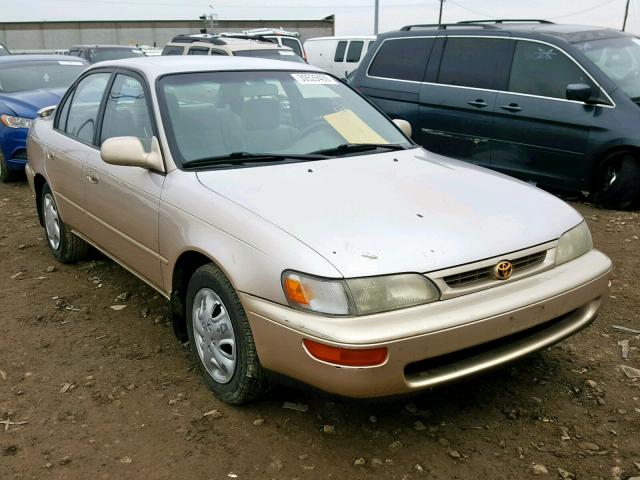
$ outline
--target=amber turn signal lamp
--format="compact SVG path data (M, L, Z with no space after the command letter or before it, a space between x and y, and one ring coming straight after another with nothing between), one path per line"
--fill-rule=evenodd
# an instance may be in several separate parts
M383 347L379 348L351 349L330 346L306 339L304 339L303 343L309 353L314 357L319 360L338 365L357 367L375 366L383 364L387 358L387 348Z
M301 282L294 278L289 277L285 279L284 284L284 290L288 300L301 305L309 305L310 301L306 292Z

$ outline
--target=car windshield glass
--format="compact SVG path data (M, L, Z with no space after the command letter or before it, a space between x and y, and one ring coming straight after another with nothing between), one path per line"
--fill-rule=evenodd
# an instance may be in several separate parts
M143 57L144 53L140 50L136 48L106 48L102 47L100 48L92 49L89 54L91 63L93 63L110 60L114 60L126 58Z
M630 97L634 99L640 97L640 39L625 36L613 38L601 39L577 43L576 47L592 61L615 83Z
M415 146L387 118L347 86L325 73L284 71L246 71L242 72L213 72L174 74L159 79L159 91L163 120L174 159L181 165L198 160L220 158L240 151L244 160L252 154L260 155L299 156L324 152L327 157L370 154ZM344 145L368 145L372 148L346 148Z
M13 64L4 64L0 70L0 92L6 93L44 89L66 88L73 82L86 67L86 64L81 61L71 59L67 61L25 62L17 62Z
M239 50L232 53L236 56L241 56L259 58L265 58L282 60L295 62L304 63L303 59L297 55L292 50L286 49L256 49L252 50Z

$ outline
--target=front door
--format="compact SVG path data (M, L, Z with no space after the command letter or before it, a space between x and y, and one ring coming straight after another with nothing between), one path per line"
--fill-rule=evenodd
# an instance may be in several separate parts
M436 81L424 83L421 88L419 97L420 109L420 130L417 137L418 141L429 150L449 156L482 165L489 165L491 160L491 138L494 133L493 116L498 90L505 86L508 75L509 61L514 42L508 39L448 36L446 40Z
M158 287L162 287L161 266L158 243L158 220L159 200L164 180L164 174L137 167L111 165L102 161L100 153L97 149L86 162L86 203L93 222L92 234L95 241L110 254L144 277L148 281ZM134 74L117 73L107 97L97 145L112 137L131 136L140 138L144 145L149 145L155 134L143 79Z
M587 104L566 99L566 89L569 84L587 84L591 86L594 96L602 95L593 80L570 58L560 50L548 44L531 41L519 40L516 46L507 91L499 93L497 98L494 129L495 133L492 149L492 162L494 168L509 174L551 185L579 188L589 176L589 169L585 157L591 130L597 127L600 118L610 110L609 106Z
M61 218L68 225L82 233L88 229L88 220L85 208L85 177L84 170L87 159L91 154L96 152L93 142L99 109L111 74L110 72L100 72L88 75L79 82L71 93L66 96L56 119L49 143L54 145L58 148L47 147L46 152L47 159L45 163L48 180L54 195Z

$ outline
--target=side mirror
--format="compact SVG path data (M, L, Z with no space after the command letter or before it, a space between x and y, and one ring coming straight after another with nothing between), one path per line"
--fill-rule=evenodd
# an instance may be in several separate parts
M566 88L566 99L583 102L588 102L592 96L592 88L587 84L580 83L578 84L569 84Z
M409 138L413 137L412 136L412 129L411 125L408 121L401 119L393 119L393 123Z
M155 136L151 138L149 144L149 151L146 151L143 140L137 137L128 136L110 138L104 141L101 147L101 157L104 162L113 165L132 166L156 170L164 173L164 166L158 141Z

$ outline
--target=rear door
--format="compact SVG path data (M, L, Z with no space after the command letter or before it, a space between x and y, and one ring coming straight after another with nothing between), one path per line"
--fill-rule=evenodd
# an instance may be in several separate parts
M596 106L566 99L566 88L568 84L585 83L591 85L595 97L600 89L586 72L559 48L545 43L518 39L513 58L507 92L500 92L497 97L492 158L493 167L506 173L547 184L578 188L589 177L589 169L585 157L591 130L598 127L598 118L608 112L609 106Z
M363 65L356 75L359 83L358 90L365 95L391 118L404 119L412 124L414 135L414 139L419 140L419 134L421 126L421 118L419 114L419 92L435 41L435 37L404 37L384 39L373 55L372 60L368 65Z
M417 140L429 150L482 165L489 165L491 161L491 137L494 133L493 116L498 90L504 88L507 82L510 60L514 42L505 38L450 36L443 38L439 38L437 42L443 42L443 50L438 71L433 73L434 77L424 84L419 92L420 110L420 129Z
M91 233L97 243L113 256L141 275L148 281L158 287L162 285L158 239L158 222L159 200L165 174L137 167L113 165L102 162L100 151L96 150L87 160L85 173L87 189L86 202L93 223ZM132 136L139 138L148 149L153 137L157 135L152 117L147 88L142 77L132 73L117 72L105 102L103 118L96 137L98 146L111 137Z

